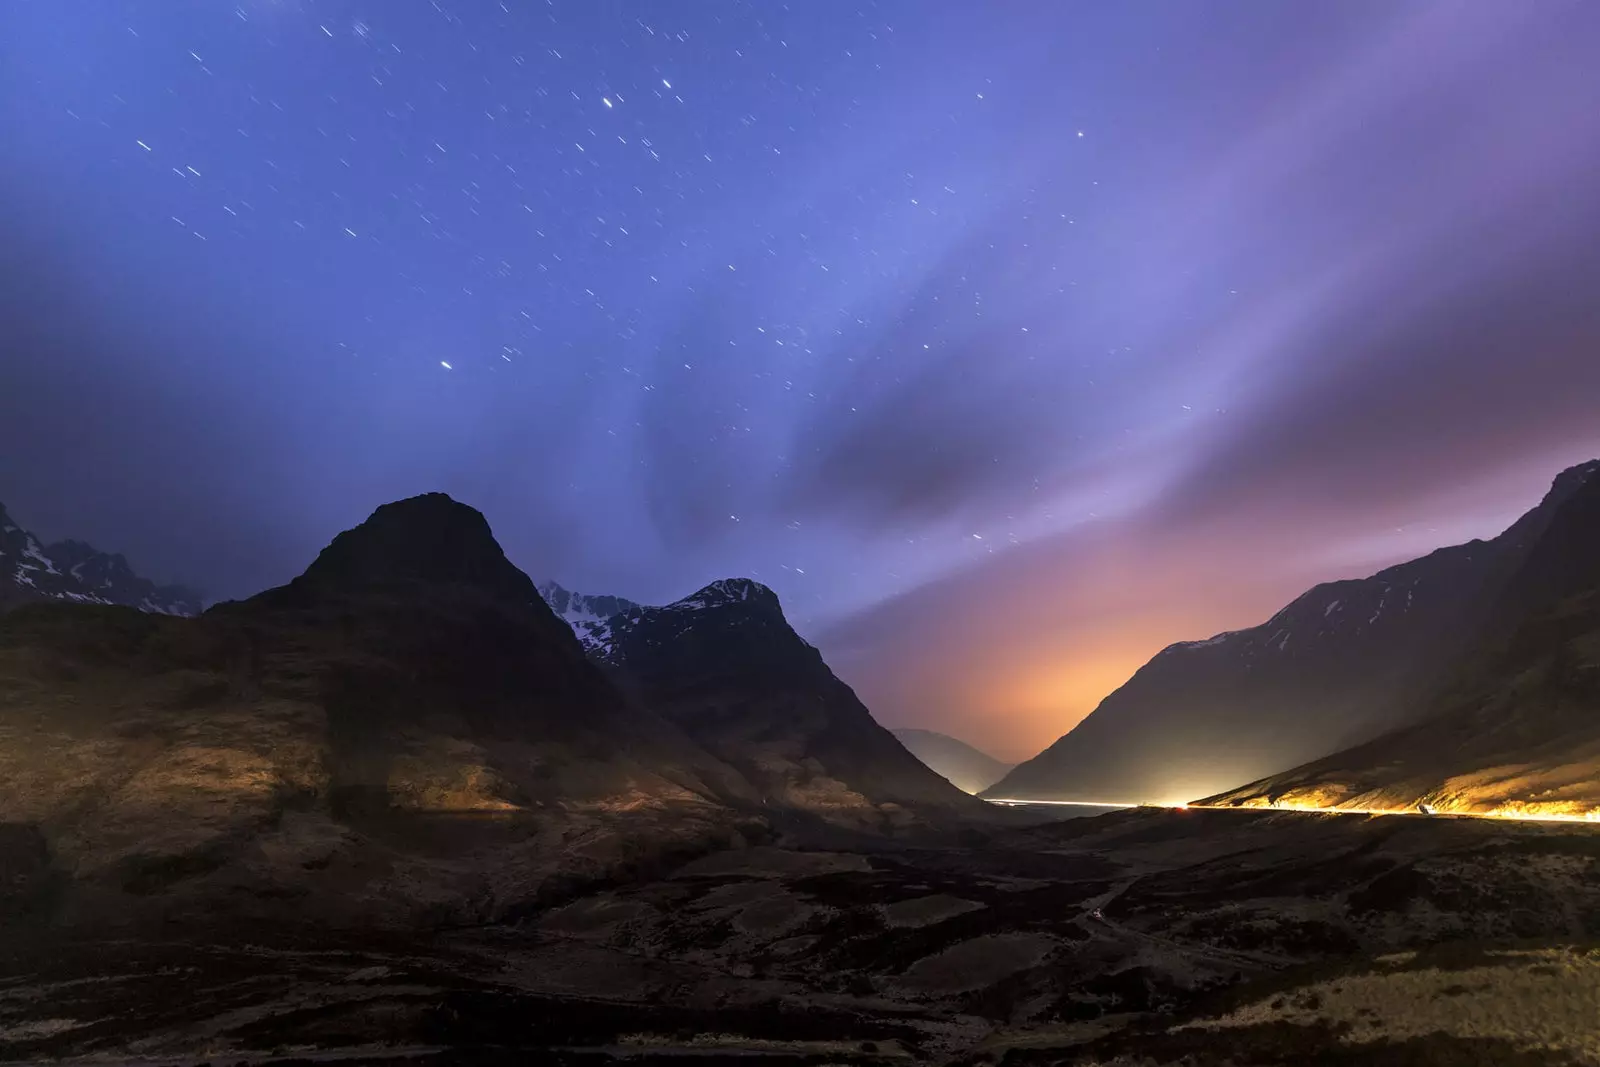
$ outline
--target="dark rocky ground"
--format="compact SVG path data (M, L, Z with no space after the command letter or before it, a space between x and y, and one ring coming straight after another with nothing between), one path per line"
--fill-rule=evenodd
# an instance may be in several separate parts
M334 1060L367 1063L679 1063L1474 1064L1550 1065L1600 1062L1600 991L1600 826L1194 810L1132 811L986 835L945 847L820 838L710 853L663 872L598 886L494 923L336 932L314 921L215 926L196 919L97 935L44 925L27 909L28 841L6 841L7 907L0 947L0 1060L221 1064Z

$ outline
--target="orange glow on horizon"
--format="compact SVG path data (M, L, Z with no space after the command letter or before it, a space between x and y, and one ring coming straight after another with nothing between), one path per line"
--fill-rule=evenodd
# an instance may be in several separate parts
M1070 730L1168 644L1258 625L1317 582L1365 576L1419 552L1417 544L1374 540L1372 530L1405 527L1425 515L1443 541L1493 532L1481 517L1488 499L1502 500L1509 473L1478 486L1428 497L1398 497L1369 512L1356 513L1291 486L1287 495L1166 524L1105 523L1019 547L974 570L922 587L819 635L821 649L884 724L943 731L1006 761L1030 759ZM1538 481L1519 467L1513 482L1520 487Z

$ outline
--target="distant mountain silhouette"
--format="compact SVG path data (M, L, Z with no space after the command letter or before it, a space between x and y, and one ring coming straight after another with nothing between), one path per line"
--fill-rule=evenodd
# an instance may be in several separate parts
M932 769L964 791L975 795L1001 779L1015 765L1002 762L968 744L946 734L924 729L902 728L891 731L910 752Z
M1277 803L1386 809L1425 806L1436 811L1498 811L1600 816L1600 464L1576 468L1563 477L1575 482L1494 602L1481 636L1423 704L1423 720L1336 754L1209 799L1208 803L1247 805Z
M66 540L44 547L35 536L11 519L0 505L0 610L21 603L49 599L88 604L117 604L159 614L197 615L203 607L199 594L178 586L159 586L137 575L122 555L102 552L80 541Z
M1596 463L1564 471L1542 502L1498 537L1443 549L1364 579L1319 584L1257 627L1170 646L1157 655L1070 732L988 790L989 795L1134 803L1192 799L1295 766L1418 719L1441 679L1453 673L1492 615L1490 611L1564 502L1594 475Z

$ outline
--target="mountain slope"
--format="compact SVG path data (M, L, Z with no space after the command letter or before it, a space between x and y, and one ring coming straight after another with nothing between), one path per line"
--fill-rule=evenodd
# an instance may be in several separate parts
M1530 813L1600 818L1600 463L1579 468L1585 480L1561 505L1495 603L1483 636L1427 703L1428 718L1345 751L1209 799L1207 803L1246 806L1266 805L1414 809L1421 803L1439 811Z
M910 752L929 767L964 791L976 794L998 781L1013 767L949 735L924 729L903 728L890 731Z
M799 809L837 823L877 829L956 814L986 815L985 809L915 758L873 718L849 687L834 676L820 654L790 627L774 592L746 578L716 581L688 597L662 607L637 607L605 621L607 640L589 642L588 653L644 704L675 723L713 754L739 770L759 790L768 807Z
M481 514L435 493L386 506L332 542L303 574L287 585L185 620L111 607L35 602L0 616L0 822L37 836L47 869L31 881L42 916L90 923L185 915L197 924L260 915L276 921L371 925L467 920L504 913L585 878L604 877L670 853L728 844L760 829L757 791L675 726L624 697L539 597L533 583L505 559Z
M989 789L990 795L1120 802L1183 800L1228 788L1360 742L1422 715L1425 699L1480 632L1492 604L1562 503L1584 483L1593 464L1563 472L1541 503L1495 539L1446 548L1364 579L1328 583L1315 587L1259 626L1164 649L1067 735Z
M195 615L202 609L198 595L177 586L159 586L136 575L122 555L103 553L82 542L67 540L44 547L34 535L13 521L0 505L0 610L21 603L50 599L89 604L118 604L149 612L174 615Z

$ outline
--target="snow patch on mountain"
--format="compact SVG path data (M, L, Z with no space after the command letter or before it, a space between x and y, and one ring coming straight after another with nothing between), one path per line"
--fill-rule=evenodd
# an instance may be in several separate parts
M750 579L736 578L717 580L691 595L665 606L664 610L682 611L697 610L733 603L744 602L764 596L774 596L769 588Z
M612 656L618 631L633 626L645 612L667 612L685 614L769 598L776 604L776 595L767 587L748 578L718 579L688 596L663 606L646 606L617 596L595 596L575 593L552 581L541 583L537 588L551 609L569 625L591 658L606 661Z
M1211 647L1223 643L1246 631L1226 631L1206 639L1177 642L1168 646L1163 652Z
M605 658L611 652L614 636L611 620L620 615L625 615L642 610L642 606L624 598L606 595L587 595L575 593L553 581L546 581L536 586L540 595L556 614L567 623L591 657Z
M43 569L46 574L55 575L60 573L52 562L43 552L38 542L30 535L25 535L22 555L36 561Z

